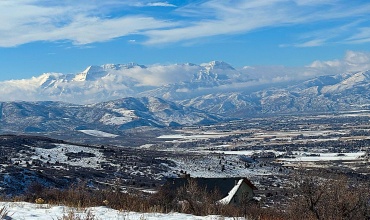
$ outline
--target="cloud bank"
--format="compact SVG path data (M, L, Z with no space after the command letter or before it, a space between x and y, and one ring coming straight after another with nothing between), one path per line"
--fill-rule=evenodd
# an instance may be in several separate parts
M370 70L370 53L366 52L351 51L347 51L343 59L339 60L321 61L315 61L307 67L323 75L334 74L342 72L357 72L361 71Z
M214 73L228 75L219 81L208 81L204 84L188 84L184 83L197 79L200 72L204 73L209 66L205 65L184 64L162 65L158 64L146 67L131 64L124 66L108 64L99 67L89 68L81 73L66 75L58 73L46 73L36 77L29 79L5 81L0 82L0 100L5 101L15 101L19 100L32 101L43 101L48 100L72 102L81 104L92 103L120 98L128 96L135 96L143 92L152 91L146 94L154 96L162 95L159 91L167 91L171 84L176 84L174 92L179 93L199 94L223 92L240 90L247 91L256 91L274 85L283 84L288 85L298 81L312 78L318 76L370 70L370 53L354 51L348 51L342 59L326 61L315 61L309 65L304 67L266 66L250 66L235 70L231 68L214 70ZM204 79L208 80L206 75ZM93 70L89 72L86 70Z

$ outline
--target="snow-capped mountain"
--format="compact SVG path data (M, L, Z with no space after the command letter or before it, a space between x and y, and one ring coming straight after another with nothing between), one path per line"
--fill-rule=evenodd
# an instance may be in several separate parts
M204 96L200 96L195 98L182 101L180 103L186 106L192 106L196 108L205 110L205 111L223 115L227 116L228 115L234 117L238 117L251 116L256 113L260 112L261 108L258 99L255 99L249 95L237 92L230 93L223 93L209 94Z
M360 109L367 109L370 105L370 71L364 71L353 73L345 73L328 76L321 76L292 85L288 87L270 88L251 93L245 92L218 93L201 96L179 102L186 106L193 106L208 112L225 115L233 115L243 117L255 114L268 113L310 112L317 112L338 111Z
M63 131L70 131L84 129L94 129L111 132L120 131L131 128L146 126L160 127L184 125L188 125L212 123L219 122L221 118L201 111L196 109L187 107L157 98L124 98L122 99L90 105L79 105L60 102L0 102L0 120L2 132L40 132Z
M29 79L8 81L0 82L0 100L5 101L25 100L26 101L61 101L70 102L78 104L88 104L127 97L154 96L174 100L187 98L190 90L195 94L199 93L204 94L203 89L216 88L220 86L240 82L241 73L226 63L218 61L213 61L209 63L198 65L189 63L185 64L161 65L146 66L133 63L125 64L108 64L100 66L90 66L80 73L73 74L45 73L40 76Z
M323 111L331 111L364 108L370 104L369 92L370 86L370 71L350 72L318 76L318 68L310 73L311 67L304 69L289 69L281 67L272 68L260 67L245 67L238 69L222 61L211 61L211 62L198 65L189 63L182 64L145 66L134 63L124 64L107 64L99 66L90 66L81 72L74 74L46 73L30 79L6 81L0 83L0 100L7 101L23 100L28 101L61 101L78 104L87 104L80 108L92 108L111 105L120 108L117 103L109 101L133 96L131 105L137 103L136 107L151 114L143 113L149 121L139 122L143 125L185 124L189 122L200 122L205 117L202 112L197 112L193 107L204 111L229 117L243 117L261 113ZM100 123L106 123L117 124L119 120L126 123L132 115L131 108L124 110L127 117L116 116L121 112L101 113ZM166 106L178 112L169 114L166 110L156 111L150 108L154 106L164 106L164 100L174 101ZM149 97L157 97L162 99L155 100ZM194 114L189 117L187 111Z
M203 124L219 122L221 118L204 112L191 107L188 107L158 98L150 97L144 97L140 98L127 98L90 105L92 107L100 109L107 109L111 112L106 114L99 120L105 124L110 124L122 120L128 122L122 126L126 127L132 123L136 124L141 123L144 125L171 126L182 125Z

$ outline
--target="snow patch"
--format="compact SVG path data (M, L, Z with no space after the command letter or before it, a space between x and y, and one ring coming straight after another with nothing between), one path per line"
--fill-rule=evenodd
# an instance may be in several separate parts
M298 162L305 162L324 161L343 161L358 160L367 153L365 152L357 152L355 153L345 153L341 154L335 153L320 153L320 156L307 156L306 157L307 153L301 153L295 158L285 158L279 159L283 161Z
M44 162L54 163L59 162L57 163L62 163L74 166L87 167L96 168L100 168L99 162L105 161L103 154L97 149L96 149L74 145L62 144L58 144L53 148L49 149L34 147L29 147L35 150L35 156L32 157L32 159L38 159ZM70 153L81 153L79 152L89 153L95 155L92 157L70 158L65 154Z
M104 206L87 208L85 211L84 209L76 210L76 209L64 206L60 206L42 205L23 202L0 202L0 207L5 207L8 212L8 217L5 219L22 220L26 219L29 220L39 220L62 219L63 215L67 216L69 212L72 212L81 219L85 219L89 211L96 219L114 220L123 219L128 219L137 220L142 219L155 220L159 219L176 220L200 220L223 219L227 220L240 219L236 217L225 217L213 215L207 216L197 216L189 214L177 213L143 213L124 211L120 211L109 208Z
M95 130L77 130L88 135L97 137L112 138L118 137L120 135L117 135L101 131Z

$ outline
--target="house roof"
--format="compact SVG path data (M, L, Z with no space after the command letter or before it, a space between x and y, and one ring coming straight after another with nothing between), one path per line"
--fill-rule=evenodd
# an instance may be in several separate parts
M254 190L258 190L257 189L247 178L240 177L236 177L234 178L168 178L167 181L166 186L170 188L171 189L177 189L184 186L188 184L189 180L191 180L196 181L196 182L201 188L205 188L208 192L216 191L217 190L220 194L220 199L225 198L234 187L234 186L238 184L239 180L243 179L244 184L245 183Z
M226 197L225 197L218 201L222 204L229 204L232 199L237 191L238 191L239 188L243 182L243 179L240 179L237 184L233 187Z

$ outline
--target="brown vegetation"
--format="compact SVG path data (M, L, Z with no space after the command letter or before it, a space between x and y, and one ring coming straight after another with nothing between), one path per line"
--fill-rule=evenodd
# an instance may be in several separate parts
M97 190L87 187L85 183L74 185L67 189L46 188L38 184L32 184L27 193L24 195L23 200L30 202L39 201L41 198L46 204L64 205L77 208L83 208L104 205L114 209L121 210L141 212L160 212L164 213L173 212L177 212L188 213L196 215L212 215L235 216L242 216L246 215L251 217L256 218L262 214L272 212L269 210L261 209L254 204L246 204L240 207L229 205L224 205L217 202L218 192L208 193L206 189L200 187L194 182L191 183L175 191L171 191L164 187L159 189L158 193L150 194L139 191L121 192L117 188L113 188L102 190Z
M365 181L361 181L351 180L344 176L328 176L328 174L319 173L316 175L299 175L295 182L295 193L291 200L289 214L291 219L362 219L370 219L370 192L369 183Z
M80 208L104 205L119 210L142 212L177 212L190 213L196 215L243 216L249 219L362 219L370 219L370 196L369 183L349 179L343 176L329 176L322 173L308 174L305 172L293 179L293 186L290 193L286 194L289 201L286 205L277 203L273 207L267 208L262 208L257 204L246 201L242 204L238 206L220 204L216 198L219 198L217 191L210 193L193 182L177 190L172 190L162 187L157 193L151 194L138 191L122 192L116 187L103 190L99 190L88 188L86 183L82 183L74 185L67 189L46 188L34 183L24 196L23 200L33 202L42 199L45 203L63 205ZM70 216L64 216L64 219L69 219Z

